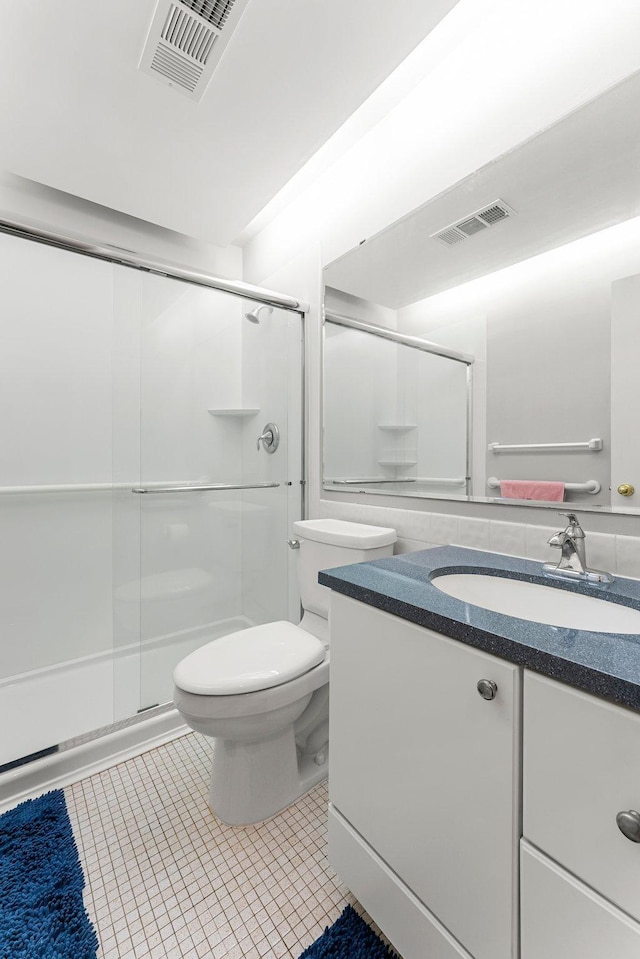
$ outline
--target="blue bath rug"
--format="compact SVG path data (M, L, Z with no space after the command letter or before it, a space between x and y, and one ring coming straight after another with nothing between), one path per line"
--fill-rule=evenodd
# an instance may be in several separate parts
M396 954L390 950L351 906L347 906L340 916L332 926L326 928L322 935L303 952L299 959L397 959Z
M97 936L85 910L82 895L84 879L63 792L56 790L36 799L26 801L0 816L0 959L95 959L98 943Z

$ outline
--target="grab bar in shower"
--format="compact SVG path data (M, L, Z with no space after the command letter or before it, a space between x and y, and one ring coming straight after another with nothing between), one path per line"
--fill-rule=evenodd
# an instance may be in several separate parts
M495 442L488 444L488 451L493 453L510 452L568 452L591 451L601 451L603 447L603 440L597 437L581 442L553 443L521 444L503 444Z
M171 493L175 492L179 493L192 492L237 490L245 490L275 488L280 487L279 483L241 484L227 484L178 486L132 488L131 492L136 494L163 493Z

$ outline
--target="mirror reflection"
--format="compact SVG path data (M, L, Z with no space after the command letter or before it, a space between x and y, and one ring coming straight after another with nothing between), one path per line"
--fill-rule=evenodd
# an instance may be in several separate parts
M634 509L634 500L617 489L635 487L640 501L640 403L635 386L640 352L640 204L640 75L636 75L329 265L325 271L325 487L376 492L525 503L566 502L584 507ZM364 330L337 324L345 319L433 344L448 356L384 339ZM466 394L468 369L472 369L470 414L467 422Z
M332 443L327 443L324 467L327 481L337 486L365 487L373 486L413 495L441 490L465 496L469 490L469 432L468 412L472 358L456 351L433 351L426 341L404 338L404 342L390 341L362 323L354 327L348 319L328 314L325 331L325 364L328 372L325 395L325 430Z

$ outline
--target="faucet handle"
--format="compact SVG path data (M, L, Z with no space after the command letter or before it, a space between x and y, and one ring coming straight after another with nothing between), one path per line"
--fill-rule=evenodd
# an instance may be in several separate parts
M567 530L571 529L571 534L575 537L582 538L586 536L576 515L570 512L566 513L562 512L558 514L567 518L568 520Z
M265 451L271 454L277 450L280 440L280 433L279 429L275 423L269 422L263 427L263 431L261 435L257 437L256 445L258 452L260 449L261 442Z
M557 531L547 542L549 546L562 548L570 536L574 541L584 539L585 535L575 514L570 512L560 512L559 515L567 518L568 523L564 530Z

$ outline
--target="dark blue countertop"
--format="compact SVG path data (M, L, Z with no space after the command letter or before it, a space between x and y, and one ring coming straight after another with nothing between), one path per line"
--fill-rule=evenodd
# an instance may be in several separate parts
M603 586L555 579L542 575L542 563L454 546L446 546L319 572L319 582L336 591L417 624L616 703L640 710L640 635L594 632L546 625L497 613L449 596L433 585L433 578L448 573L480 573L524 580L603 599L640 610L640 581L616 577L613 583Z

